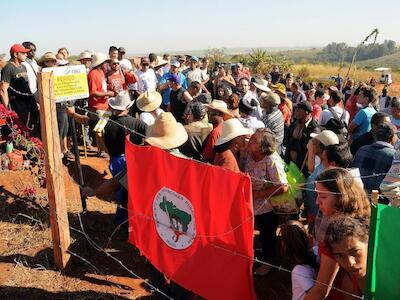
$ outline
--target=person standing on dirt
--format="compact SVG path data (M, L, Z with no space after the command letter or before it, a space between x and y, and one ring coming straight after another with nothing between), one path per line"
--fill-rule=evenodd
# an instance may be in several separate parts
M138 96L139 96L146 91L147 91L151 92L156 90L158 82L156 75L154 71L150 66L150 62L148 58L146 57L142 57L141 60L141 69L136 71L137 81L134 86L134 89L137 95Z
M107 85L105 73L108 68L108 62L109 60L106 54L102 53L95 53L92 58L92 68L88 75L89 91L89 97L88 106L89 110L98 114L101 114L108 110L108 98L117 95L114 91L107 90ZM96 133L96 142L98 149L98 155L101 157L107 157L104 144L102 137L99 133ZM91 122L88 123L92 129L99 119L96 115L92 114L90 116Z
M22 63L27 59L27 53L32 50L26 48L19 44L14 44L10 50L10 54L11 58L9 63L2 69L1 76L1 83L0 96L5 107L10 106L17 114L22 123L32 130L32 135L36 136L40 136L39 114L37 105L34 96L31 92L29 85L27 71L26 67Z
M120 67L125 71L129 71L133 70L133 67L130 61L126 58L124 58L126 51L124 47L119 47L118 50L118 59L120 63Z
M127 91L128 89L125 78L125 76L120 66L120 61L117 59L111 59L110 64L110 70L107 74L107 89L116 92L117 94L123 91Z

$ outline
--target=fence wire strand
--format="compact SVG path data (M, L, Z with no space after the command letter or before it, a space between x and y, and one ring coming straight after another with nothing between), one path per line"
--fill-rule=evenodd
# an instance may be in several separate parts
M136 273L130 269L120 260L112 255L106 250L92 240L85 230L80 213L77 213L81 230L68 225L71 230L80 234L84 237L91 247L97 251L103 252L106 256L113 260L117 263L131 275L141 280L152 290L168 299L174 299L150 283L148 280L141 277ZM130 214L134 214L113 230L112 234L108 238L108 243L110 243L113 237L120 228L132 218L139 217L152 222L156 222L170 229L172 225L163 224L144 214L127 208L121 205L117 205L118 208L127 210ZM291 273L293 272L281 266L273 264L254 258L248 256L217 245L212 245L215 247L231 254L252 260L254 262L269 266L283 272ZM245 224L253 220L254 216L253 215L242 223L225 232L212 235L197 235L194 237L198 239L207 238L214 238L230 234ZM358 299L362 299L362 297L348 292L301 274L296 274L298 275L335 290ZM87 259L70 250L67 250L68 253L92 267L98 273L102 274L102 272L92 263ZM146 136L115 121L108 118L108 121L112 122L130 132L145 138ZM363 176L350 176L353 178L368 178L387 175L385 173L377 174ZM295 184L297 185L291 185L301 190L317 192L319 191L315 189L309 189L301 185ZM274 185L282 184L264 179L250 177L250 178ZM30 216L19 213L18 215L32 220L40 223L40 221ZM99 117L99 114L83 108L78 108L82 110ZM328 180L314 181L308 183L325 182L332 181L336 179L326 179ZM277 190L264 201L263 206L266 205L267 201L277 192ZM39 205L48 216L50 214L44 207ZM63 175L57 170L52 169L52 171L59 175ZM79 185L71 176L67 172L70 179ZM9 126L11 130L16 131L13 127ZM336 195L342 193L337 193L329 192ZM181 233L185 235L190 233Z

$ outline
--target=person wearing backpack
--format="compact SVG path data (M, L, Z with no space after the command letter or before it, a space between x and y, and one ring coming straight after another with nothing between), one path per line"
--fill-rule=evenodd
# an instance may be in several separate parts
M344 95L335 87L329 87L329 94L330 98L327 100L328 108L327 110L323 110L320 116L319 125L324 126L326 125L328 121L332 119L336 119L342 126L340 126L342 131L341 133L345 136L347 136L348 131L347 129L350 116L348 112L343 108L343 104L342 100Z

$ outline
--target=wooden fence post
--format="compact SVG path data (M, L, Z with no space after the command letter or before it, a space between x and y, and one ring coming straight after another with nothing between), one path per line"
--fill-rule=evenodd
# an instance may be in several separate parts
M43 144L46 154L45 160L46 174L46 180L48 195L51 228L53 245L54 259L55 263L60 269L64 269L68 262L70 255L67 251L70 245L70 234L69 225L66 202L66 198L64 182L64 167L62 163L60 143L56 111L56 107L54 97L52 73L50 72L45 73L39 72L38 78L41 131Z

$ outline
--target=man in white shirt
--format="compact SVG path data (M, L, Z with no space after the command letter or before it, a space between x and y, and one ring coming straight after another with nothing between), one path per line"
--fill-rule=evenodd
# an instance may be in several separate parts
M129 71L133 69L131 62L128 59L124 58L126 51L124 47L119 47L118 50L118 59L120 63L120 67L125 71Z
M208 89L205 86L205 85L209 79L207 75L205 75L203 71L199 68L198 64L199 60L196 56L192 56L190 59L190 68L187 69L182 72L186 76L188 85L195 81L199 82L201 85L202 89L205 93L209 93Z
M343 96L341 92L335 87L330 87L329 90L329 96L330 96L327 102L329 109L321 111L321 115L318 123L322 126L326 125L326 124L330 119L334 118L340 120L341 120L348 125L349 119L350 118L349 114L343 107L342 98Z
M35 99L36 98L37 92L37 72L39 71L39 67L34 57L36 52L36 45L31 42L25 42L21 44L26 48L31 50L27 53L27 57L25 61L21 63L26 67L28 79L29 86L31 93L35 95Z
M241 100L250 104L253 98L257 103L257 107L253 110L251 115L255 117L259 120L261 120L262 114L262 110L259 103L258 98L257 92L255 91L251 91L250 88L250 81L245 77L244 77L239 80L238 86L240 93L240 98Z
M154 91L156 90L158 81L155 73L153 69L149 68L150 62L149 64L149 59L146 57L142 57L141 60L141 69L135 72L137 76L137 81L134 86L133 88L137 93L139 95L146 91Z

